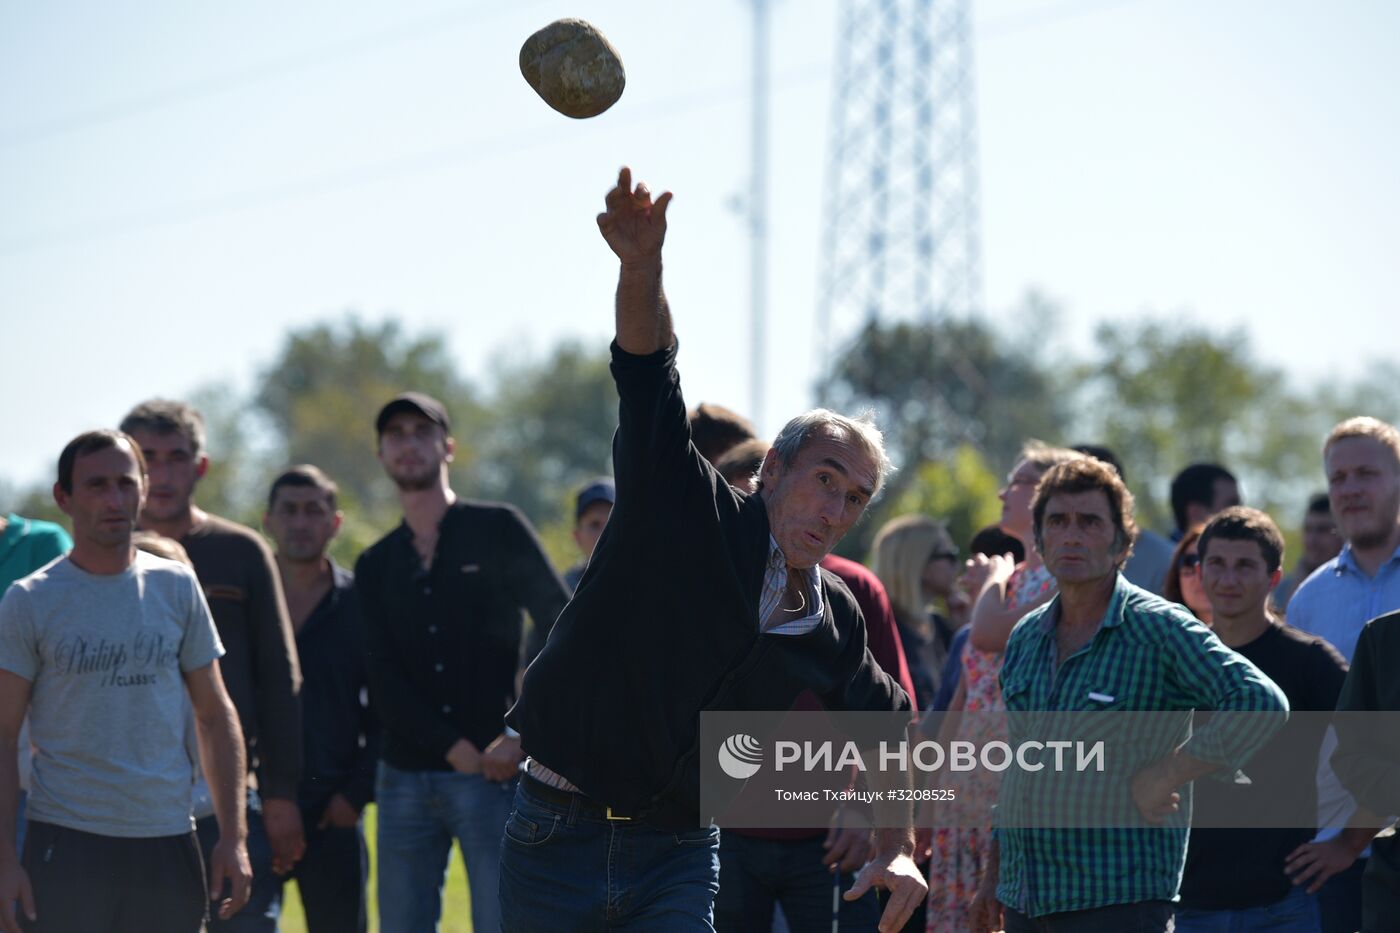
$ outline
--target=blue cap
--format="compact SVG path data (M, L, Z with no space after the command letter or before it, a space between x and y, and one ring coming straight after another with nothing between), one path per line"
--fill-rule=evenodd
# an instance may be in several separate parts
M610 505L615 503L616 493L614 481L607 478L599 478L584 486L577 495L575 518L576 522L590 506L599 502L605 502Z

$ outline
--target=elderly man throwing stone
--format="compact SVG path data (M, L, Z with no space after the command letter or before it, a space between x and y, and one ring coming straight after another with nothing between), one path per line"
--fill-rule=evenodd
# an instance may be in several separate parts
M808 687L834 710L908 711L911 700L867 652L863 620L850 593L836 578L816 566L862 514L890 468L876 427L820 409L799 416L782 429L762 467L760 489L751 495L734 492L692 445L675 365L676 341L662 283L662 251L670 193L656 199L623 168L597 223L621 263L611 364L621 400L614 446L616 505L573 600L561 614L547 645L526 673L522 695L506 721L519 731L529 760L503 840L500 889L504 930L514 933L566 929L711 930L718 871L718 833L699 814L697 747L701 709L785 710ZM912 829L881 829L877 853L845 895L856 898L874 885L891 891L880 930L899 930L927 890L912 860Z

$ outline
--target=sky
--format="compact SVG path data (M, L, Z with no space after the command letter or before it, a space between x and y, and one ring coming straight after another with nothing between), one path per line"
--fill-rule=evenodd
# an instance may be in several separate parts
M465 378L484 382L494 357L540 356L566 337L607 345L616 265L593 221L621 164L658 190L673 190L665 268L687 398L745 407L748 391L748 239L741 210L749 175L750 4L741 0L696 2L416 0L207 3L54 1L0 5L0 396L0 480L13 486L48 480L61 445L84 429L113 424L137 401L221 382L246 392L292 329L352 312L444 332ZM1247 333L1258 358L1309 382L1344 378L1396 347L1392 256L1400 234L1400 129L1393 89L1400 86L1400 4L1354 0L973 0L984 290L988 311L1014 330L1014 308L1033 290L1062 308L1051 355L1089 354L1095 324L1165 314ZM755 419L766 434L811 403L824 182L839 0L772 0L769 306L766 403ZM549 110L519 75L517 51L528 34L562 15L593 21L619 49L628 73L624 97L602 117L576 122ZM859 322L835 321L836 339Z

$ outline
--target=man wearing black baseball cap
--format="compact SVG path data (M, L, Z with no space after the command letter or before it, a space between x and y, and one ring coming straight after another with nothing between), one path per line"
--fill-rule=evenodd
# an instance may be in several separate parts
M590 482L580 489L575 499L575 523L573 537L582 554L581 559L567 570L562 577L571 594L575 592L611 514L616 498L615 483L609 478L601 477Z
M354 572L368 634L370 675L383 728L376 796L378 803L378 911L385 931L435 929L440 915L441 886L454 837L461 848L471 890L473 929L500 929L497 893L500 834L512 803L521 754L519 737L504 727L504 712L514 702L522 639L522 611L528 611L533 622L527 659L539 650L568 597L527 519L511 505L460 500L450 487L448 471L455 448L444 404L422 393L406 392L386 403L375 420L379 459L398 490L405 521L362 554Z
M441 427L445 435L451 436L451 424L445 406L437 400L425 394L411 391L400 394L386 404L380 411L376 419L376 433L382 437L386 427L394 415L405 413L415 414Z

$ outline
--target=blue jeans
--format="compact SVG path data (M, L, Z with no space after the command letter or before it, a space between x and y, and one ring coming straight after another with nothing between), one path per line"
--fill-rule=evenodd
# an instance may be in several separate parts
M635 821L610 821L580 813L578 807L542 801L520 788L500 846L500 902L504 933L542 933L606 931L712 933L713 901L718 887L718 829L711 828L671 833Z
M720 850L720 889L715 901L715 929L722 933L767 933L772 929L773 903L779 903L791 933L832 930L834 903L837 907L841 933L875 932L881 910L874 890L854 902L832 897L838 888L842 894L853 882L852 874L833 875L821 861L827 851L823 847L824 836L795 840L752 837L728 831L722 835Z
M453 840L458 842L466 868L471 898L473 931L493 933L501 927L497 895L501 835L513 798L515 782L492 782L479 775L465 775L452 771L402 771L380 761L376 783L378 888L377 894L381 933L435 933L441 913L441 896Z
M272 852L263 821L261 805L255 792L250 791L246 816L248 828L247 848L253 873L253 882L249 902L229 920L220 920L213 910L208 923L208 933L276 933L281 909L282 879L272 872ZM196 831L205 866L209 866L211 853L220 836L216 817L210 816L197 820Z
M1287 896L1273 904L1255 908L1232 910L1202 910L1178 908L1176 914L1176 933L1254 933L1259 930L1274 933L1319 933L1321 928L1316 900L1301 887L1294 887Z

